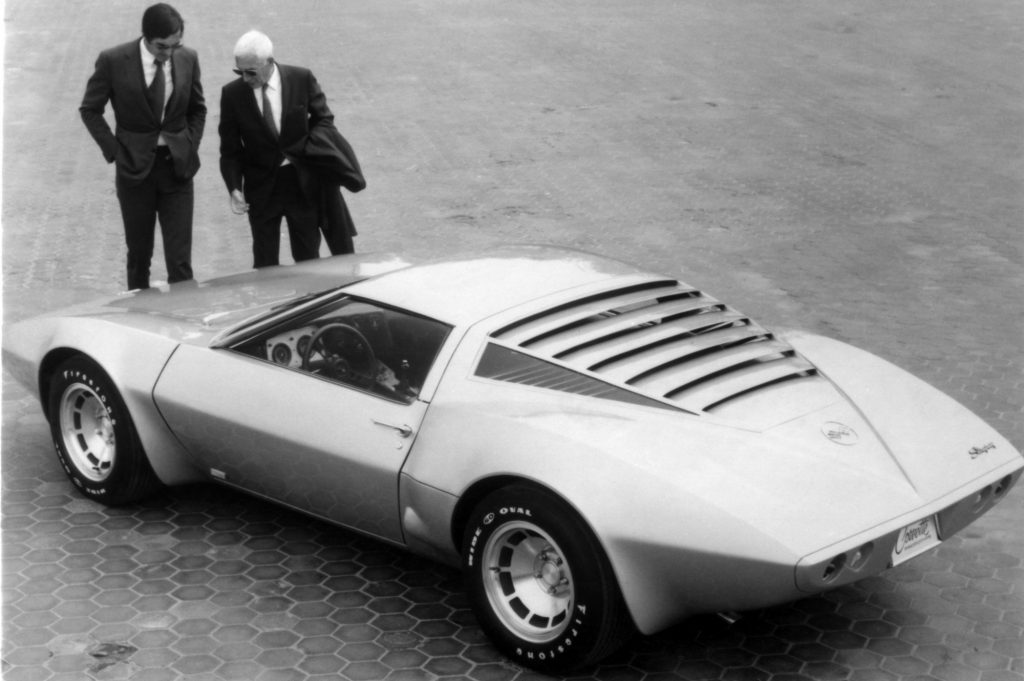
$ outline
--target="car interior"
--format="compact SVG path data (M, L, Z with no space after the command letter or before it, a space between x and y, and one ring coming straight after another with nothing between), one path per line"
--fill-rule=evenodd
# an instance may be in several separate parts
M417 398L435 358L450 329L448 325L427 318L362 300L346 297L310 311L233 346L231 350L396 401L410 403Z

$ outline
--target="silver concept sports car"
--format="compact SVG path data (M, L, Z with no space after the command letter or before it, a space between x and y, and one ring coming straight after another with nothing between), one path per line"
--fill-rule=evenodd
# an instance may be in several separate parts
M573 251L525 247L419 263L388 255L344 256L132 293L9 326L3 347L6 369L40 396L62 466L83 495L108 504L127 504L163 486L208 479L280 503L423 555L464 567L473 608L483 629L512 660L545 671L566 671L593 664L634 632L653 633L691 614L752 609L796 599L876 574L932 548L992 508L1020 478L1024 459L1007 440L950 398L874 355L814 334L773 332L697 288L622 263Z

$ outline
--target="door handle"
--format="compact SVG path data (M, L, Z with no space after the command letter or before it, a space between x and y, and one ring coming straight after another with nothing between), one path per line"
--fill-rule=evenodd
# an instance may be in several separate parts
M397 425L380 421L374 419L372 423L397 431L402 438L407 438L411 436L413 432L412 426L404 425Z

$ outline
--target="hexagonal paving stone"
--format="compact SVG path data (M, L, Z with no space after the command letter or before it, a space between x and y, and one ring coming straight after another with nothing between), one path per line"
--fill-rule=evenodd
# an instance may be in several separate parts
M699 3L572 0L553 2L318 3L295 0L279 16L264 12L283 51L313 66L373 171L375 189L351 200L362 224L360 247L386 250L403 243L444 250L456 243L487 249L498 239L545 241L645 258L732 292L784 325L799 324L876 350L967 404L1019 446L1024 442L1024 374L1020 349L1020 87L1022 17L1017 0L946 3L792 2ZM488 641L471 613L460 572L223 488L199 485L170 490L139 504L107 509L76 492L56 462L39 402L4 373L2 430L2 667L3 681L320 681L328 679L530 681L544 677L510 663ZM609 660L572 678L613 681L1019 681L1024 678L1024 531L1024 486L978 523L903 566L829 593L746 614L731 626L704 614L649 637L636 636ZM5 64L4 285L5 321L119 289L123 242L110 173L79 126L69 124L97 41L54 36L100 36L131 27L136 6L115 0L72 14L57 0L7 3ZM210 110L197 189L196 264L201 277L248 268L249 233L225 216L216 177L215 93L228 78L216 63L205 74ZM202 30L201 51L232 44L239 3L192 3L187 18Z

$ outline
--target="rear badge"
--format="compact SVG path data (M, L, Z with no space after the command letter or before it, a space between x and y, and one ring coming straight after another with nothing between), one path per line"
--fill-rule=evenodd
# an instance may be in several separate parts
M983 455L989 451L996 449L996 445L993 443L989 443L982 446L976 446L971 448L968 452L969 456L972 460L977 458Z
M934 516L929 516L900 530L892 553L892 565L895 566L939 544L940 540L937 531L937 526Z
M836 422L827 422L822 425L822 432L828 439L837 444L847 446L857 444L859 437L856 432L850 427L844 424Z

